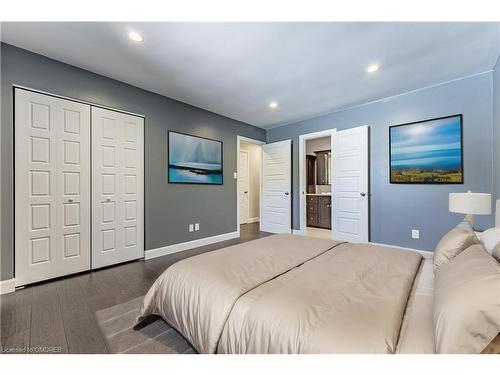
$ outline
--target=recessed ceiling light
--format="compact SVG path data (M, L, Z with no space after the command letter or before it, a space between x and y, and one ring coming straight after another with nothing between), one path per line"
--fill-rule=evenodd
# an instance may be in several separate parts
M366 69L367 72L369 73L373 73L379 71L381 68L382 67L378 64L373 64L369 65Z
M137 32L133 31L132 31L128 33L129 38L134 41L137 42L143 42L144 40L143 36Z
M273 109L277 108L278 107L278 103L274 101L273 101L269 103L269 107Z

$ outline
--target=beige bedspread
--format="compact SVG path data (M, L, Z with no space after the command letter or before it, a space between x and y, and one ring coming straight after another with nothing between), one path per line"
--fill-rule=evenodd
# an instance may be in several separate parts
M398 342L396 353L405 354L435 354L435 344L433 320L434 273L433 268L433 260L431 256L422 261L420 268L417 274L407 306Z
M155 282L147 294L140 312L139 321L151 314L159 315L175 328L201 353L215 353L219 339L227 319L236 301L244 294L268 281L337 246L340 242L292 235L275 235L185 259L169 267Z
M159 314L187 338L200 353L393 353L396 347L404 311L421 258L420 254L381 246L352 244L288 235L278 235L189 258L172 266L155 282L145 299L139 320L150 314Z

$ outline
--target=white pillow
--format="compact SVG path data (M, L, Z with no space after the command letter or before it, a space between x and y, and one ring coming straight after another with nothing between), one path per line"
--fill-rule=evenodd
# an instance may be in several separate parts
M480 240L485 248L491 254L498 243L500 243L500 228L494 227L496 228L491 228L481 233L480 234Z

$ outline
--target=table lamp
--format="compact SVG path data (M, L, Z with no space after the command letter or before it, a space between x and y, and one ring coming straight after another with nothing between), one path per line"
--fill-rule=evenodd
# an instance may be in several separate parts
M473 229L473 215L487 215L491 214L491 194L487 193L473 193L469 191L466 193L449 193L449 210L450 212L466 214L464 221L458 226L463 226L467 225Z

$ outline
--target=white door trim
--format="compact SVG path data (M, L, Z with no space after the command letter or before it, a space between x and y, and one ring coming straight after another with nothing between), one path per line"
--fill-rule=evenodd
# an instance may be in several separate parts
M246 172L247 184L247 204L248 202L246 209L247 211L246 220L244 224L248 223L248 221L250 218L250 194L251 196L250 189L250 159L249 161L250 153L246 150L240 149L239 153L245 153L247 158L247 168ZM242 193L241 192L241 187L239 186L240 180L240 176L239 163L238 166L238 194ZM241 216L240 219L240 224L242 224L241 220ZM241 213L241 206L240 208L240 215ZM240 202L241 204L241 200L240 198Z
M140 117L145 118L145 115L127 111L118 108L112 107L107 106L92 102L82 100L74 98L56 94L48 92L17 84L12 84L12 88L17 88L36 93L42 94L53 97L71 101L79 103L86 104L91 106L110 110L121 113Z
M240 145L242 141L244 142L253 144L261 146L267 143L262 141L238 135L236 138L237 143L236 158L236 176L238 176L239 170L239 165L240 157L239 159L240 151ZM236 184L236 195L237 199L236 204L237 210L236 214L237 218L236 227L236 231L240 236L240 205L239 188L238 179L236 178L237 183ZM262 168L260 168L259 173L259 185L260 191L262 188ZM260 219L260 214L261 210L259 206L259 221Z
M305 231L306 227L306 194L306 183L305 179L306 167L306 141L308 140L331 136L331 141L330 141L332 153L334 152L333 147L334 141L334 137L336 133L337 129L333 128L327 130L304 134L299 136L299 221L300 227L298 231L302 233ZM332 219L333 217L333 203L332 205ZM332 171L330 171L330 175L332 175Z

